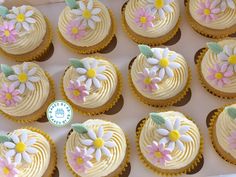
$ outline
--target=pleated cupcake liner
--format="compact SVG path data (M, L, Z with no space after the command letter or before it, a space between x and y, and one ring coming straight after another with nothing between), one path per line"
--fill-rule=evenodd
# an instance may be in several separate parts
M36 121L46 115L46 112L48 107L55 99L55 85L53 80L50 75L46 72L45 73L49 81L50 87L50 89L48 97L46 101L42 106L40 109L33 113L29 115L19 117L13 116L10 115L6 113L1 110L0 109L0 114L1 114L6 118L17 123L31 123Z
M186 13L187 19L192 28L197 32L206 37L214 39L222 39L229 36L230 35L235 33L236 31L236 25L233 26L229 28L220 30L215 29L211 29L207 27L203 26L193 19L190 13L189 8L189 0L186 0Z
M33 61L33 60L37 61L41 61L42 56L44 56L49 50L51 43L52 45L52 40L53 36L52 27L47 17L44 17L47 27L46 33L44 37L43 42L40 44L41 45L32 51L24 54L16 55L10 54L6 52L1 48L0 49L0 55L1 55L6 58L15 61L20 62Z
M110 31L106 37L102 41L95 45L86 47L82 47L74 45L65 39L62 35L58 28L57 27L57 31L58 37L63 44L70 50L78 54L92 54L98 52L102 50L110 44L112 40L115 35L117 29L116 25L115 18L111 10L109 9L108 9L111 19L112 23L111 26Z
M173 169L171 172L165 169L161 169L153 165L146 159L142 153L139 145L139 141L141 132L144 125L147 120L147 118L144 118L140 124L139 124L137 129L136 132L136 146L138 153L139 158L145 167L151 170L158 175L165 176L178 176L192 172L195 168L197 168L199 164L203 158L203 147L204 143L203 138L201 132L200 135L200 146L199 151L195 159L188 165L187 166L180 169ZM188 119L194 121L189 117L187 117Z

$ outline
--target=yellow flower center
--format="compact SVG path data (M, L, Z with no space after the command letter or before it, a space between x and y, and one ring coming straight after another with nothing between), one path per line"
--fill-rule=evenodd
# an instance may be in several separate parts
M97 138L93 143L95 148L99 148L103 147L104 143L103 139L99 138Z
M17 21L20 22L24 22L25 20L25 15L23 14L18 14L16 18Z
M12 98L12 94L8 93L6 93L5 97L7 100L11 100Z
M152 78L149 77L145 78L144 83L148 85L150 84L152 80L150 79Z
M73 95L75 96L79 96L80 95L80 91L78 90L73 90Z
M79 156L76 160L77 164L80 165L84 163L84 160L80 157Z
M5 30L4 33L5 36L8 37L10 36L10 31L9 30Z
M73 35L74 33L74 35L77 34L78 34L79 30L77 27L73 27L71 31Z
M3 172L6 176L7 175L10 173L10 170L6 167L3 168Z
M207 8L205 9L204 10L204 14L206 15L210 15L211 14L211 10Z
M172 130L169 134L169 139L174 142L177 141L180 137L180 133L176 130Z
M219 72L215 74L215 78L219 80L223 78L223 74Z
M229 63L234 65L235 63L236 65L236 55L233 55L229 57L228 61Z
M87 72L87 76L90 78L94 78L96 75L96 71L93 69L89 69Z
M84 9L82 16L86 19L90 19L92 15L90 11L86 9L85 11Z
M163 158L161 157L163 156L161 152L157 151L154 153L155 157L159 158Z
M18 79L21 83L25 83L28 79L28 77L26 73L22 73L18 75Z
M15 149L17 153L22 153L26 150L26 146L23 142L19 142L18 144L17 142Z
M144 24L147 22L147 18L143 16L143 17L140 18L140 22Z
M159 65L163 68L167 67L168 65L169 67L169 60L166 58L164 58L159 61Z
M163 7L164 5L164 0L155 0L155 4L154 4L157 9L159 9Z

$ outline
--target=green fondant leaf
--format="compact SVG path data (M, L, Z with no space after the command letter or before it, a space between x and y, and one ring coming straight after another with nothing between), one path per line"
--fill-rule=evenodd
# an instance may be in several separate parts
M223 49L218 43L212 42L208 42L210 43L207 43L208 48L211 50L213 51L211 52L215 52L213 53L218 54L222 52L223 50Z
M75 68L85 68L83 63L79 60L74 58L71 58L70 61L70 65L74 67Z
M72 124L72 126L73 130L80 134L83 134L88 132L87 128L81 124Z
M227 107L227 112L232 119L236 119L236 108L230 107L228 109Z
M78 7L78 3L77 5L76 0L65 0L66 4L72 9L77 9Z
M0 135L0 143L8 142L12 142L12 140L9 136L5 135Z
M157 125L161 125L165 123L165 119L157 113L150 113L150 115L152 119Z
M153 53L150 47L146 45L138 45L140 52L145 56L147 57L145 58L149 58L153 57Z
M0 6L0 16L5 17L9 12L8 8L4 6Z
M7 77L11 75L15 74L14 70L9 66L5 64L1 64L1 69L5 76Z

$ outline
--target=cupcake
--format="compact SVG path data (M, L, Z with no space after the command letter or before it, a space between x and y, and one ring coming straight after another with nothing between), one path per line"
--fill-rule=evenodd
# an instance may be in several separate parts
M73 107L73 108L81 113L88 115L94 115L101 114L110 109L115 105L121 95L122 80L121 75L116 66L109 62L99 57L87 57L83 59L70 59L70 66L66 70L63 76L61 85L62 93L66 101L70 103Z
M120 176L127 166L129 159L129 148L127 144L127 140L125 135L121 128L117 125L111 122L95 119L91 119L81 124L72 124L73 130L69 135L65 147L65 162L67 165L68 169L72 172L74 176L89 177L116 176Z
M48 74L38 65L34 63L30 62L24 62L23 64L15 65L11 67L7 65L2 64L1 67L2 73L0 73L0 112L7 118L20 123L36 121L37 120L44 116L48 106L53 101L55 96L54 89L54 84L52 80Z
M56 153L56 148L54 143L48 135L40 130L33 128L27 128L23 129L18 129L11 132L7 135L0 135L0 177L24 177L28 176L37 177L47 177L52 176L56 167L57 160Z
M39 10L34 7L28 5L24 5L19 7L13 7L9 10L5 7L1 6L0 21L0 54L5 57L13 60L20 61L42 60L43 55L47 54L49 52L50 46L52 42L52 33L51 26L48 20Z
M220 156L225 160L232 164L236 165L236 119L236 104L231 105L224 107L226 108L221 108L217 110L211 118L209 131L212 142L215 149Z
M58 33L61 40L65 45L77 53L85 54L94 53L100 51L108 46L115 34L115 23L113 15L111 11L103 4L97 0L83 0L78 1L74 0L65 0L67 5L63 10L60 15L58 23Z
M193 28L195 30L199 33L207 37L213 38L217 39L226 37L236 32L236 1L234 0L187 0L186 4L186 8L188 20L190 24Z
M140 158L145 165L145 166L149 168L155 172L166 176L179 175L185 173L190 172L196 168L200 162L202 158L203 142L198 128L193 121L189 120L186 116L179 112L169 111L167 112L160 112L150 113L148 118L143 120L141 124L138 129L137 136L137 147Z
M154 106L170 106L176 103L182 99L186 94L190 88L190 84L191 76L190 70L183 56L173 51L171 51L167 48L151 48L145 45L138 45L141 53L136 57L131 66L129 72L129 78L131 87L134 92L139 99L143 102L149 105Z
M219 97L224 98L235 98L236 96L236 43L236 39L226 39L218 42L211 42L207 43L207 48L202 51L198 58L197 63L198 71L202 85L207 89L207 91Z
M124 30L133 41L139 44L145 44L153 46L159 45L167 42L175 36L178 30L179 26L180 10L180 6L178 0L173 0L169 1L163 0L130 0L122 7L122 21Z

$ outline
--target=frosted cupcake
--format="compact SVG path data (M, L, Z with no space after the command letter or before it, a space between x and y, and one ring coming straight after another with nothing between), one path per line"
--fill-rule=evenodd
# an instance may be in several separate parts
M185 59L182 55L170 50L167 48L151 48L144 45L140 45L139 48L141 52L136 58L132 64L129 74L131 87L136 95L141 101L149 105L154 106L169 106L174 104L181 100L186 94L189 89L191 77L190 70Z
M109 176L117 176L121 175L127 164L129 159L129 150L124 132L122 130L119 126L111 122L105 121L103 120L91 119L81 124L72 124L73 129L72 133L68 137L65 148L65 159L68 169L76 176L87 177L91 177L98 176L96 177Z
M151 46L163 44L173 38L177 32L179 27L180 9L179 2L176 0L166 1L168 0L129 0L122 10L122 21L124 29L130 38L137 43L151 45Z
M80 112L88 115L92 115L101 114L110 109L115 105L119 98L121 94L122 85L121 75L116 66L109 62L98 57L88 57L80 60L78 59L70 59L70 66L66 70L62 79L62 92L65 98L74 108Z
M51 26L48 21L46 17L44 17L42 13L34 7L28 5L24 5L19 7L13 7L9 10L5 7L1 6L0 27L0 51L3 56L17 61L41 60L43 55L47 53L51 44L52 40L52 33Z
M187 12L188 19L192 27L199 33L205 36L212 38L223 38L228 36L236 32L236 4L235 0L187 0L186 8Z
M7 65L1 65L2 74L0 72L0 110L4 117L8 118L19 123L30 122L34 121L42 117L45 113L49 104L53 101L55 96L54 89L54 84L52 80L48 74L38 65L34 63L29 62L25 62L19 65L15 65L11 67Z
M0 173L1 177L27 177L25 176L42 177L51 176L54 172L56 165L57 160L56 155L56 149L54 143L48 135L41 131L34 128L28 128L24 129L18 129L11 132L7 135L0 135Z
M203 50L201 54L198 57L198 64L197 64L201 82L206 89L211 93L219 97L226 98L235 98L236 96L236 44L236 40L234 39L227 39L217 42L211 42L207 43L207 48Z
M147 167L151 169L155 172L159 173L163 175L179 175L190 171L196 168L202 157L203 144L201 136L198 127L190 120L186 116L179 112L169 111L168 112L150 113L148 118L144 120L138 130L137 135L137 145L138 151L140 158L145 165Z
M106 47L111 41L115 34L115 23L111 11L103 4L97 0L86 0L80 1L70 0L65 0L67 5L61 13L59 18L58 25L58 30L59 36L63 43L71 49L77 53L87 54L90 53L94 53L99 51Z

